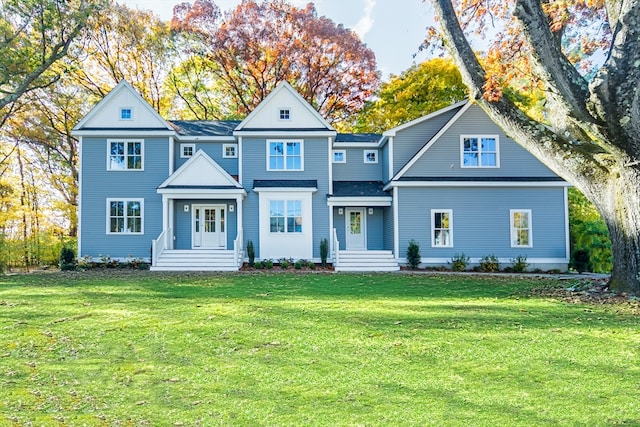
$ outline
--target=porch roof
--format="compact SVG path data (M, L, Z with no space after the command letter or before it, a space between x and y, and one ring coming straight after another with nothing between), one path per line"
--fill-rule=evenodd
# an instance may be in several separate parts
M388 196L388 194L383 190L384 184L380 181L333 181L333 192L332 196L337 197L375 197Z
M312 188L317 189L318 185L316 180L254 180L253 188Z

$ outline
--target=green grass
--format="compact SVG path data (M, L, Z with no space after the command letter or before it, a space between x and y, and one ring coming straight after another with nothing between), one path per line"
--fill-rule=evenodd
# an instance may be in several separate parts
M113 275L90 272L37 274L0 277L0 425L135 425L218 425L471 426L640 425L640 317L627 307L571 304L549 298L528 296L530 288L551 285L547 280L443 275L238 274L234 275L160 274L149 272L118 272Z

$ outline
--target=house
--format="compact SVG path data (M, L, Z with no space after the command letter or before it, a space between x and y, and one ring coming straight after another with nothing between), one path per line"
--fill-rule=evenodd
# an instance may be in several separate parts
M74 133L80 140L80 190L78 255L116 259L139 258L150 259L154 270L237 270L247 258L246 243L252 241L257 259L293 258L319 261L321 240L329 240L330 260L338 271L397 271L404 262L409 240L420 244L423 265L446 265L453 257L463 253L476 263L484 256L496 255L504 265L517 256L526 256L531 269L567 269L569 258L567 183L504 134L477 105L464 101L380 134L340 134L287 83L282 83L243 121L168 121L159 116L127 82L121 82L76 125Z

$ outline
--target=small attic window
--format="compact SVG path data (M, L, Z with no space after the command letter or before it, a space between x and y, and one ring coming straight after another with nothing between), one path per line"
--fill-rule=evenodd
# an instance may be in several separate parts
M123 120L132 120L133 116L132 108L121 108L120 111L120 119Z
M286 108L288 109L280 109L279 112L279 119L282 120L290 120L290 109Z

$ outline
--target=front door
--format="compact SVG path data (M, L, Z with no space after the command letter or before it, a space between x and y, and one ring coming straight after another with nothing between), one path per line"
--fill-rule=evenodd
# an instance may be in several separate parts
M193 234L193 248L215 248L226 249L226 238L225 205L195 205L193 208L193 222L192 226Z
M366 223L365 208L347 208L345 217L346 223L346 239L345 246L347 250L366 250Z

